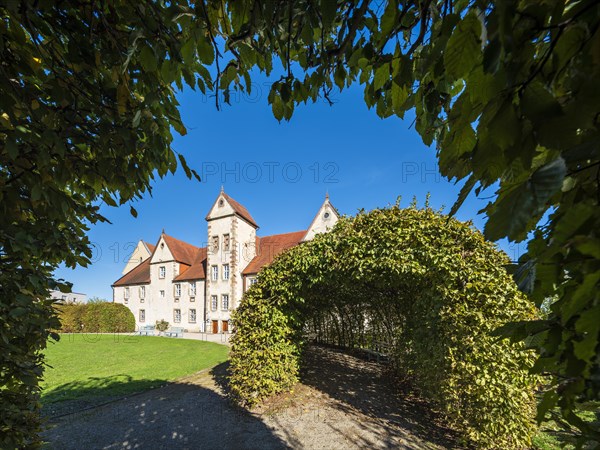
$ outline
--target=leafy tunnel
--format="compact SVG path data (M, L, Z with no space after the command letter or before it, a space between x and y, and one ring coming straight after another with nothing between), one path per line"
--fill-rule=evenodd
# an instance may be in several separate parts
M535 409L533 390L536 379L529 371L535 355L523 346L495 336L492 332L507 322L533 319L536 313L533 304L521 293L506 270L509 259L471 226L433 210L427 205L421 209L414 203L403 209L398 205L343 218L330 233L318 235L314 240L287 251L261 272L257 283L248 291L235 315L237 332L232 342L230 383L233 394L240 403L252 405L273 394L291 389L298 380L300 360L305 346L311 342L324 343L350 348L375 348L385 345L392 367L410 379L412 384L439 409L466 440L480 447L521 448L528 446L535 427L533 418Z

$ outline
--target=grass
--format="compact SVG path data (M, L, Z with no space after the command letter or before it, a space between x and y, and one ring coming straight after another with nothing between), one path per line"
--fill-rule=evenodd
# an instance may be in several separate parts
M558 449L572 450L577 448L576 442L577 432L575 429L569 429L567 424L563 428L554 420L549 420L543 423L533 441L533 447L537 450L560 450ZM589 404L580 406L582 407L577 413L585 422L593 422L597 420L595 412L599 410L600 406L600 402L590 402ZM552 415L556 418L560 417L560 412L558 408L555 408ZM584 447L584 449L597 447Z
M109 399L153 388L175 379L212 367L227 360L229 349L225 346L209 342L158 337L85 334L64 334L58 342L50 342L46 351L46 362L50 367L46 368L42 385L42 403L44 407L64 401L78 401L86 403L96 403Z

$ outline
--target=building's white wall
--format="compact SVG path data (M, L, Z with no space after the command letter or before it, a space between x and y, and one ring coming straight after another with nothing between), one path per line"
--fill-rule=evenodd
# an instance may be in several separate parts
M235 250L236 248L234 277L232 280L232 309L237 308L243 295L244 287L242 272L248 265L256 255L256 229L241 218L236 218L235 223Z
M303 241L307 241L311 240L319 233L324 233L331 229L338 222L339 218L338 214L330 203L328 199L326 199L313 220L310 227L307 231L306 235L303 239Z
M208 220L208 237L206 279L207 286L205 303L207 324L207 330L212 333L212 320L219 320L218 331L222 331L222 321L228 321L230 318L230 311L232 300L231 284L233 272L233 266L234 245L235 239L233 235L234 231L233 229L234 215L227 215L223 216L219 213L219 218ZM229 251L225 251L223 244L223 236L228 233L230 237L230 247ZM222 304L223 293L229 295L229 309L223 311ZM230 271L229 280L223 280L223 266L228 263ZM213 281L213 267L218 266L218 279ZM216 309L212 309L212 296L217 295L217 305ZM216 250L213 245L213 236L217 236L219 240L219 245ZM229 207L226 202L223 208Z
M140 298L140 285L129 286L129 300L125 301L125 286L114 287L114 302L124 304L133 312L136 322L136 328L148 325L155 325L157 320L166 320L172 326L184 328L188 331L195 332L204 331L204 304L205 284L203 280L196 281L196 296L192 297L189 292L190 281L181 281L181 296L176 300L174 293L174 284L171 279L166 282L162 280L154 282L155 286L145 285L146 290L144 299ZM181 309L181 323L174 323L174 309ZM196 309L196 323L190 322L190 309ZM145 309L145 321L140 323L140 309ZM163 287L165 291L165 298L160 298L160 291ZM158 264L154 269L157 270Z
M122 272L123 275L127 273L151 256L151 253L142 240L140 240L135 248Z
M194 298L190 294L190 281L173 282L173 302L169 301L171 320L165 319L173 326L182 327L189 331L194 332L204 331L204 295L205 285L204 281L197 280L196 283L196 294ZM181 309L181 323L173 323L174 309ZM178 282L181 286L181 295L178 299L174 296L175 286ZM196 323L190 322L190 309L196 309Z
M174 258L165 241L162 235L158 243L151 260L151 264L157 263L159 262L174 261Z
M57 290L50 290L50 298L66 302L83 303L87 303L87 295L82 293L73 293L75 292L67 293L63 293Z

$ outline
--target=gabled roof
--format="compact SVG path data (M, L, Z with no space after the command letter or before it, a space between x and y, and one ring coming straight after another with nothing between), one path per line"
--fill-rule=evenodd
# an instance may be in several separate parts
M258 228L258 225L245 207L233 199L227 194L223 192L223 195L228 202L237 214L246 220L251 224Z
M312 229L318 219L320 215L322 210L327 206L329 206L337 218L338 220L340 217L340 215L337 209L331 203L329 199L329 194L326 194L325 200L314 217L310 225L306 231L305 236L303 236L302 241L306 241L309 233Z
M191 266L193 263L197 253L200 248L193 245L177 239L173 237L167 235L163 233L162 236L165 242L172 254L175 261Z
M305 235L307 230L262 237L257 237L257 254L247 266L242 273L244 275L249 275L258 273L262 268L264 266L271 263L277 255L286 250L299 244L302 239Z
M150 257L128 272L116 281L112 286L124 286L131 285L146 284L150 283Z
M220 197L222 195L232 208L234 212L256 228L260 228L256 222L246 208L238 202L229 196L229 195L222 191L220 194ZM209 215L207 215L205 220L209 220Z
M207 252L207 248L199 248L197 252L193 262L191 266L182 273L175 278L174 281L178 281L199 280L206 278L206 270Z

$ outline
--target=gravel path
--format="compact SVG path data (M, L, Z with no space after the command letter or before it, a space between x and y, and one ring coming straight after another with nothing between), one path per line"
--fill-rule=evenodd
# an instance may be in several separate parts
M424 403L398 389L397 382L387 377L381 366L330 349L312 348L307 355L303 369L303 382L291 393L278 396L252 412L238 408L230 403L224 395L226 368L224 364L163 387L82 412L54 419L44 436L50 449L238 449L258 449L262 450L286 448L303 449L392 448L452 448L456 446L452 433L440 425Z

